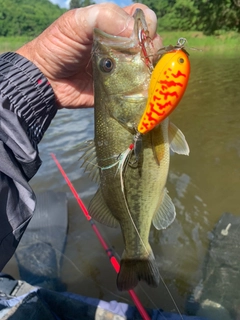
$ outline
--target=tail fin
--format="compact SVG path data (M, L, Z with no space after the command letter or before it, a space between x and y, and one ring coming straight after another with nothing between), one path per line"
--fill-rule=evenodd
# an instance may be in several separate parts
M119 291L129 290L134 288L138 283L138 282L142 280L146 282L149 286L154 287L158 287L160 279L160 275L157 267L154 258L150 259L122 259L120 265L120 271L117 277L117 286Z

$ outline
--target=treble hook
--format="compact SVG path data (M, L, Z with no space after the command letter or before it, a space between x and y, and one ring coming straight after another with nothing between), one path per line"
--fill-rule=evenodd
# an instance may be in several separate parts
M135 14L134 12L134 17L137 22L135 25L135 34L137 34L139 45L140 45L142 50L142 54L146 64L150 71L150 73L153 69L152 63L149 57L148 51L146 45L147 42L150 37L149 38L149 33L147 23L146 23L143 11L140 9L136 9Z
M182 37L178 39L177 44L173 46L173 45L166 46L161 48L158 51L158 55L160 59L161 57L161 56L169 52L176 50L180 50L180 49L184 50L184 47L187 41L186 38L185 38ZM188 54L187 51L186 53Z
M143 56L145 60L145 62L150 71L154 70L153 69L153 67L150 59L149 58L145 44L146 41L148 37L148 30L147 33L144 29L140 29L142 30L139 30L139 43L142 49Z

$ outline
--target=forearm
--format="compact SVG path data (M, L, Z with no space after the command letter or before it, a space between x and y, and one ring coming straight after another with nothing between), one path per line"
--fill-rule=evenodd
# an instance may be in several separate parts
M47 80L37 67L26 59L15 53L7 53L0 56L0 222L0 271L12 255L32 215L35 207L35 197L31 188L27 182L35 175L41 164L37 146L55 114L57 110L54 94Z

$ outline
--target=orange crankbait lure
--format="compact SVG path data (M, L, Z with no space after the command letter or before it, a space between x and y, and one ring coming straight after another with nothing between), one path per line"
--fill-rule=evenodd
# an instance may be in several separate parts
M184 49L177 49L168 52L163 55L157 64L152 73L149 88L147 105L143 115L138 126L138 132L144 134L150 131L170 114L176 107L180 101L184 93L187 86L190 72L190 63L188 57L188 55Z

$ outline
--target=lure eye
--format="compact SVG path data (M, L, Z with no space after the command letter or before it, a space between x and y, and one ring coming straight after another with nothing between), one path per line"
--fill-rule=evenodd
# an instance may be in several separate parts
M182 64L185 62L184 58L179 58L178 61L181 65Z
M101 59L99 66L100 66L101 71L108 73L112 71L114 66L114 61L113 63L112 59L108 58L105 58Z

